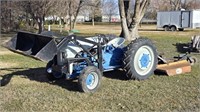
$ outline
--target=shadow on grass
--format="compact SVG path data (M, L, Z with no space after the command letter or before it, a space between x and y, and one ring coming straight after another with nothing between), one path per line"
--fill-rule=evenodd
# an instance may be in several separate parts
M104 75L104 77L111 78L111 79L124 80L128 80L128 78L126 76L125 71L119 70L115 70L113 71L105 72Z
M24 68L1 68L0 70L4 70L7 71L12 72L12 73L1 76L2 77L0 82L1 86L5 86L10 83L11 80L13 76L21 76L23 78L27 78L27 79L39 82L53 84L51 85L56 85L61 87L70 91L79 91L78 85L77 81L71 80L59 79L55 81L49 81L46 75L45 74L45 68L43 67L39 68L32 68L28 69ZM125 72L121 70L114 70L116 71L112 71L104 73L104 77L110 78L112 79L123 80L127 80L126 75L125 77Z
M127 80L131 80L126 77L126 72L122 70L116 70L114 71L106 72L104 73L104 77L114 79L121 80L125 80L123 81ZM154 73L154 75L159 76L167 76L166 72L161 71L157 70L155 70Z
M159 76L168 76L166 72L159 70L156 69L154 72L154 75Z
M0 70L4 70L12 72L11 74L7 74L3 76L1 76L2 78L0 82L1 82L1 86L6 86L11 80L13 76L21 76L23 78L28 78L28 79L40 82L47 83L54 85L57 85L70 91L79 91L78 86L79 85L75 82L71 80L59 79L55 81L49 81L46 76L45 73L45 68L41 67L43 68L32 68L25 70L23 69L25 68L4 68Z

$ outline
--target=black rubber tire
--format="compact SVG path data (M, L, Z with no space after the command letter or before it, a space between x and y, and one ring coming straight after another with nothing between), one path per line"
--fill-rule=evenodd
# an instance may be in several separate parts
M174 26L171 26L170 30L171 28L171 31L176 31L178 29Z
M135 40L134 40L127 46L127 50L124 55L125 55L124 58L123 62L124 64L124 70L126 71L126 75L128 79L131 79L142 80L146 79L151 76L156 68L158 61L157 56L157 52L156 48L153 44L150 39L141 37L142 38L139 38ZM139 52L139 48L140 50L144 48L145 48L145 47L150 50L152 55L151 60L152 58L153 62L148 63L148 67L150 63L150 67L148 71L147 69L147 73L141 74L143 73L138 73L138 69L136 68L139 68L135 66L134 61L137 61L137 56L134 55ZM139 66L138 62L137 65L138 66ZM141 57L140 60L142 60ZM142 63L141 61L140 63ZM144 56L144 53L143 54Z
M190 56L188 60L191 66L195 65L198 61L198 59L196 57L192 56L191 57Z
M48 73L47 70L48 68L52 67L53 63L53 61L49 61L46 66L45 72L47 77L49 81L52 81L57 80L63 78L63 76L58 78L57 78L52 74L54 73Z
M89 66L85 68L81 73L78 80L79 87L80 91L87 93L93 93L98 90L99 86L100 87L102 76L102 74L98 68L93 66ZM91 86L89 85L87 85L87 79L89 75L90 74L93 73L93 75L96 75L94 79L94 82L91 83L95 84L93 88L92 86L91 88L87 86ZM98 82L95 82L96 81Z
M169 26L164 26L164 31L169 31Z

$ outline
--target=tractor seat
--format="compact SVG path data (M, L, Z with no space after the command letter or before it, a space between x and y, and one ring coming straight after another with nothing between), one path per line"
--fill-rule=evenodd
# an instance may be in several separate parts
M123 45L125 41L125 39L123 38L118 37L116 38L115 38L108 42L107 45L113 45L115 48L119 47L123 47Z

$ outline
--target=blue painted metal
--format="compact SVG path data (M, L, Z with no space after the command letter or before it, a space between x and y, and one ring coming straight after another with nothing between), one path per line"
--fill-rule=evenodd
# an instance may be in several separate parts
M151 60L150 59L149 54L143 54L140 60L141 69L142 68L147 68Z
M71 75L70 74L70 79L73 79L80 75L81 71L86 67L87 67L87 63L85 62L81 62L78 64L74 64L73 69L73 71Z
M91 74L89 74L86 79L86 84L87 86L91 86L93 84L94 80L94 76Z
M103 61L103 67L104 71L108 71L116 69L122 67L123 61L123 56L126 49L124 48L116 48L111 45L107 46L105 46L102 51ZM74 65L73 67L73 71L71 75L70 76L71 79L73 79L80 75L80 74L85 67L87 67L87 63L85 62L81 62L79 63ZM90 58L86 53L82 53L80 54L82 57L89 58L89 60L91 60L95 66L98 66L98 62L97 64L96 59Z
M103 51L102 56L103 54L103 61L104 59L103 64L103 66L104 70L113 69L115 69L112 67L116 67L118 68L122 66L123 56L124 52L122 48L115 48L112 46L106 46Z

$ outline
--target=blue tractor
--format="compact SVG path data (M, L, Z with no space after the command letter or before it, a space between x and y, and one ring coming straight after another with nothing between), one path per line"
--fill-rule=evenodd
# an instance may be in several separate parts
M157 64L157 52L155 47L151 41L147 38L140 38L136 39L131 42L126 46L125 44L125 39L111 35L106 35L100 34L93 37L82 37L74 35L70 35L65 37L60 38L56 38L48 33L36 34L25 32L18 32L17 35L5 44L5 47L12 51L37 59L48 62L46 68L46 74L49 80L54 80L62 78L69 80L78 79L78 84L81 91L86 92L95 92L100 86L101 81L103 73L109 71L110 71L122 68L126 73L126 77L129 79L143 80L148 78L153 73L156 68Z

